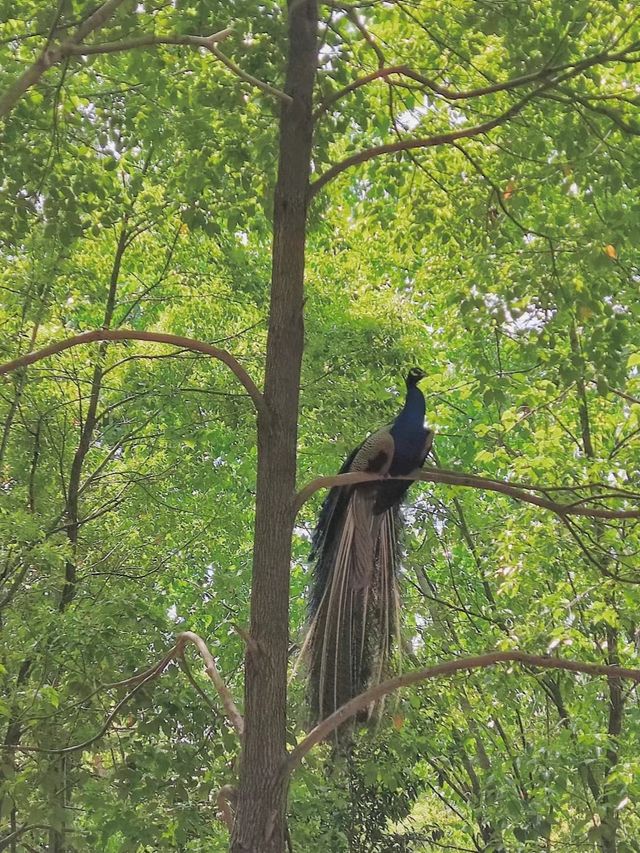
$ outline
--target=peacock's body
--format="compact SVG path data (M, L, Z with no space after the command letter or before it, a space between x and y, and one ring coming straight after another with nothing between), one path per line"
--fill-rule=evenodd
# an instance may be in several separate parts
M405 404L393 423L373 433L349 455L339 472L367 472L388 475L389 479L330 490L323 504L313 539L311 558L315 564L310 600L310 626L305 647L308 663L312 719L316 723L382 678L398 625L398 599L396 569L401 502L412 481L392 479L394 475L406 475L422 465L431 448L433 432L425 427L425 399L417 384L426 374L414 367L406 378L407 391Z

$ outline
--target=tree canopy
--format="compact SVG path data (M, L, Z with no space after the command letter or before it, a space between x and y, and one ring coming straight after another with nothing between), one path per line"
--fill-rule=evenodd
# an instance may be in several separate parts
M182 631L202 637L241 712L249 619L259 446L254 408L262 399L272 274L273 204L281 125L293 98L285 90L288 12L285 4L194 0L50 4L0 0L0 347L4 363L90 330L149 332L199 340L232 354L232 367L190 346L139 340L97 340L18 367L0 378L0 849L120 853L226 851L230 835L220 815L232 808L241 742L192 645L156 671ZM407 367L421 365L438 468L493 479L564 506L612 510L611 517L555 512L488 488L422 480L411 488L403 550L401 671L497 650L634 668L638 659L640 360L639 150L640 24L634 3L584 0L399 0L350 4L330 0L319 11L306 243L304 340L297 441L297 486L336 472L347 452L371 430L395 417ZM359 731L347 756L317 745L292 774L288 804L289 843L304 853L448 849L518 853L571 850L626 853L640 850L640 714L634 682L511 663L415 684L389 696L377 725ZM290 670L304 635L309 541L321 492L300 506L294 533L290 581ZM289 683L287 737L290 748L306 736L306 697L299 672Z

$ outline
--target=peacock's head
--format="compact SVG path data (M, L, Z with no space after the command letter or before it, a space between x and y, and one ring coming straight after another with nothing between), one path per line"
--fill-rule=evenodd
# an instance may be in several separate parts
M407 387L411 387L416 385L421 380L426 377L427 374L421 369L417 367L414 367L409 370L406 380Z

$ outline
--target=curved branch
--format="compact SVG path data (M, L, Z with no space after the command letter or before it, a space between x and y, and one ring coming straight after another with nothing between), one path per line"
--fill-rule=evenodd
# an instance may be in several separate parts
M0 375L7 374L17 369L82 344L103 341L137 340L168 344L211 356L225 363L239 380L251 398L257 410L264 416L269 416L263 395L245 370L229 352L202 341L172 334L118 329L114 330L101 329L82 333L66 340L57 342L0 365Z
M316 726L289 754L283 764L281 772L286 779L301 762L304 756L317 744L324 740L340 726L370 704L399 689L419 682L452 675L458 672L490 667L498 663L513 662L521 663L527 666L548 669L556 669L596 676L605 676L609 678L626 678L640 684L640 669L633 669L616 666L602 665L529 654L518 650L493 652L482 655L449 661L433 666L412 671L387 680L371 688L348 702Z
M636 42L621 51L615 53L603 52L575 63L565 63L560 65L544 67L536 71L500 82L492 83L478 88L460 91L441 85L436 81L404 64L380 68L351 82L324 100L316 112L316 118L334 103L351 92L377 79L385 79L390 76L403 76L424 86L448 101L467 100L514 89L543 80L564 71L579 73L597 64L616 60L624 61L638 46Z
M246 72L217 47L217 43L225 39L232 32L232 28L226 28L209 36L205 37L194 35L181 35L177 34L164 36L147 35L119 42L107 42L88 45L84 44L76 45L62 45L60 49L62 53L60 58L70 55L79 55L83 56L105 54L163 45L180 45L196 47L203 47L211 53L234 74L239 78L269 95L273 96L288 104L292 102L292 98L284 92Z
M51 831L52 827L48 824L27 824L0 838L0 851L4 850L12 844L24 834L36 830Z
M242 738L244 731L244 721L230 693L215 664L214 659L202 638L190 631L178 634L177 643L179 655L183 655L185 644L190 643L196 646L205 664L205 670L220 695L226 715L239 737Z
M544 487L516 486L500 481L469 474L464 474L433 468L417 469L407 476L397 476L392 479L430 482L497 492L517 500L550 510L560 516L576 515L594 518L625 519L640 519L640 510L611 510L572 504L558 503L531 493L535 489L546 491ZM294 509L296 514L307 500L317 491L323 488L352 485L386 479L375 474L354 472L316 478L297 493L294 502Z
M48 46L44 49L36 61L16 80L10 86L0 98L0 118L8 113L29 88L36 84L47 70L62 59L64 55L63 48L69 48L78 44L93 32L101 28L115 13L124 0L107 0L80 25L70 39L62 45L52 48Z
M394 73L401 73L421 83L448 100L476 97L494 92L511 89L538 80L541 84L503 113L494 118L475 126L433 135L429 137L401 140L362 150L333 165L310 185L309 192L311 198L327 183L347 169L385 154L444 145L460 139L483 135L519 114L529 102L553 87L577 76L587 69L605 62L632 61L629 55L640 48L640 42L635 42L615 53L603 52L574 64L569 64L534 72L532 77L517 78L504 84L495 84L479 89L458 93L436 84L431 80L404 66L398 66L391 69L381 69L376 73L362 78L363 84L379 76L387 76ZM358 87L352 83L352 88Z
M215 664L213 657L202 638L193 632L187 631L179 634L174 645L160 661L148 669L125 680L104 685L105 689L132 687L109 714L98 732L83 742L62 748L47 748L23 746L18 745L14 746L5 745L4 748L22 752L53 754L68 754L86 749L102 737L108 730L113 721L128 702L142 687L159 677L167 668L172 661L180 659L184 661L184 651L188 643L195 645L205 664L205 671L215 686L221 698L227 717L241 739L244 729L244 721L234 701ZM89 695L95 695L97 690Z

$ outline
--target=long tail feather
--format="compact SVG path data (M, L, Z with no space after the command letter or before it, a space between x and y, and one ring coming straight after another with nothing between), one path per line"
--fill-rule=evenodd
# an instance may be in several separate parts
M396 575L396 558L400 516L396 505L381 512L374 512L377 490L371 486L332 491L326 498L314 540L315 573L310 604L310 624L303 650L308 666L312 722L322 720L347 701L384 677L398 627L398 599Z

